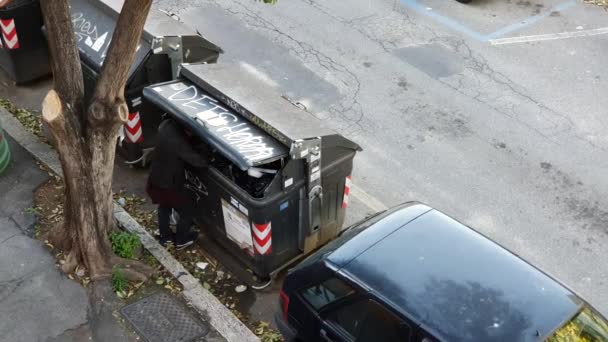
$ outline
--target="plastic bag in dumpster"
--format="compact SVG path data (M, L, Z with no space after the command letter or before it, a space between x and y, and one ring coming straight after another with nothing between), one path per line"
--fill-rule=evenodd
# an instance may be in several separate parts
M15 0L0 9L0 65L17 84L28 82L49 74L50 69L47 43L42 31L43 19L38 0Z
M144 100L174 118L215 150L210 167L205 171L191 169L187 171L186 183L196 200L198 210L197 221L220 246L260 279L267 279L294 260L306 254L337 236L344 221L348 191L354 157L360 146L324 127L318 119L287 102L240 65L216 65L182 65L182 79L148 87L144 91Z
M216 153L212 159L211 163L215 168L249 194L255 198L263 198L265 190L266 190L274 178L277 172L281 167L281 162L279 161L266 165L263 171L256 171L256 168L251 168L246 171L240 169L227 159Z
M157 129L161 121L162 112L155 111L142 105L142 89L147 85L169 81L175 78L179 64L183 62L214 63L218 59L221 49L181 23L153 8L148 16L141 39L137 48L135 60L130 69L125 91L125 96L129 109L129 118L122 132L118 152L131 164L147 165L148 155L154 148ZM71 0L72 20L80 54L85 82L85 93L88 99L91 95L104 62L123 1L119 0Z

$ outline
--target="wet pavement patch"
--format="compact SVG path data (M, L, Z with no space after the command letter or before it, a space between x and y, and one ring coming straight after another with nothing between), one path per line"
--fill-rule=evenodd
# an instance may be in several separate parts
M180 342L199 341L208 334L209 330L208 326L194 317L183 304L165 293L159 292L127 306L121 309L122 314L144 340L150 342Z

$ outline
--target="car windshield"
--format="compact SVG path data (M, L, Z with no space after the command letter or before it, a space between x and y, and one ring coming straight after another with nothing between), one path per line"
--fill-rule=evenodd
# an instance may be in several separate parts
M601 342L608 341L608 322L602 317L587 307L584 307L576 316L555 332L552 336L547 339L547 342Z
M325 245L305 259L294 268L294 270L303 268L314 263L343 244L354 237L374 223L380 218L385 215L380 215L387 212L385 211L381 211L365 218L347 228L334 240Z

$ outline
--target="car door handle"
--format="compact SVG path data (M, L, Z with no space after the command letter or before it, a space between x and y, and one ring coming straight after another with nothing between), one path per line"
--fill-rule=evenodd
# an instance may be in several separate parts
M321 329L320 332L321 337L326 341L329 342L335 342L326 334L328 333L324 330L326 329Z

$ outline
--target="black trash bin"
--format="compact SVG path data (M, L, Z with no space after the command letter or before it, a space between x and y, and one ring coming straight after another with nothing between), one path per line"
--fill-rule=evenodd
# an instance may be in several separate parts
M6 6L0 9L0 65L17 84L25 83L50 74L49 57L47 43L42 30L43 22L39 0L14 0Z
M316 117L296 107L276 93L242 65L226 64L209 65L183 65L181 79L149 87L144 90L144 100L169 114L215 150L210 168L206 171L187 170L187 186L192 192L197 203L198 221L202 229L260 279L267 279L286 266L337 236L343 224L348 200L354 155L362 149L355 143L324 127Z
M215 63L221 53L221 49L181 23L160 11L152 9L146 21L143 34L138 47L135 60L130 70L125 90L125 96L129 109L129 118L123 129L118 147L119 154L130 164L137 164L145 166L153 149L157 129L163 113L142 105L142 91L145 86L174 79L177 75L179 65L184 62ZM98 75L101 70L123 2L119 0L71 0L72 19L81 59L85 83L85 93L87 100L92 96Z

